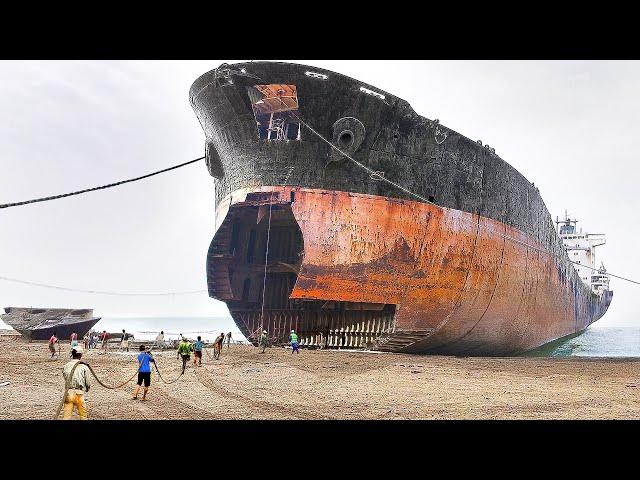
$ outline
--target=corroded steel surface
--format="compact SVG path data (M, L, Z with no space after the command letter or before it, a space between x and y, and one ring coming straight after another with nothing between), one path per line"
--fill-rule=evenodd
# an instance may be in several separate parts
M407 351L436 351L444 353L505 354L531 349L557 338L582 330L606 311L610 298L600 298L582 284L577 285L565 277L552 256L506 239L505 234L535 248L541 248L531 237L499 222L463 212L423 203L353 193L284 187L263 187L261 191L274 190L274 202L286 202L295 191L295 199L291 207L304 238L304 259L290 298L396 304L395 331L430 331L429 337L410 346ZM236 192L234 203L242 200L244 192Z

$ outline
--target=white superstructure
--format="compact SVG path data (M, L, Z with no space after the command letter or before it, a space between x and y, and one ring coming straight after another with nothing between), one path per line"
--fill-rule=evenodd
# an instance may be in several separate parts
M580 277L581 280L591 287L594 293L600 294L604 291L609 289L609 277L606 273L606 270L602 262L600 268L596 267L595 248L606 243L605 234L594 234L584 233L576 228L577 220L570 219L565 211L565 220L556 219L559 234L562 239L568 255Z

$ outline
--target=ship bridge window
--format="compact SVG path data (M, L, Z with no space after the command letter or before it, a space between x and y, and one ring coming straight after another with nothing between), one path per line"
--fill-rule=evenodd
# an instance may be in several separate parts
M301 128L298 112L298 103L296 85L270 84L268 85L256 85L248 88L248 93L252 106L257 126L259 138L263 140L300 140Z
M575 227L572 225L564 225L560 227L560 234L573 234L575 231Z

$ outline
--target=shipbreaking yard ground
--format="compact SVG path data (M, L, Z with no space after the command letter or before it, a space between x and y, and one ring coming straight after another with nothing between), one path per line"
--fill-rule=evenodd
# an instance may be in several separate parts
M226 346L218 362L205 355L202 368L189 367L183 378L171 385L163 384L154 372L148 402L130 400L132 383L119 390L107 390L95 384L87 396L90 419L632 419L640 417L640 360L620 359L501 357L497 358L432 356L328 350L303 350L298 356L283 348L270 348L263 354L251 346L233 344L229 350ZM63 345L62 359L46 362L48 349L46 343L28 343L15 337L0 336L0 383L10 381L8 385L0 387L0 419L52 419L63 392L62 366L67 360L69 345ZM129 377L136 368L134 359L125 355L99 355L97 350L90 350L85 359L105 383L114 384ZM163 377L170 381L179 374L180 363L173 349L155 354Z

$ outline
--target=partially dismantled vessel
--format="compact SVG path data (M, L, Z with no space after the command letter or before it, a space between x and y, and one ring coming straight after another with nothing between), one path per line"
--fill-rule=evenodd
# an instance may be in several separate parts
M222 66L199 77L190 89L190 101L206 135L206 164L215 181L216 231L206 259L209 296L225 302L242 333L255 343L262 327L277 341L286 342L290 329L295 329L304 345L452 354L499 355L518 353L582 330L605 314L613 294L607 287L595 290L577 274L537 188L490 148L417 114L406 101L374 87L334 72L288 63L252 62Z
M5 314L0 315L0 319L23 335L27 340L48 340L54 332L61 339L69 338L74 331L80 340L101 318L93 316L93 309L31 308L5 307Z

